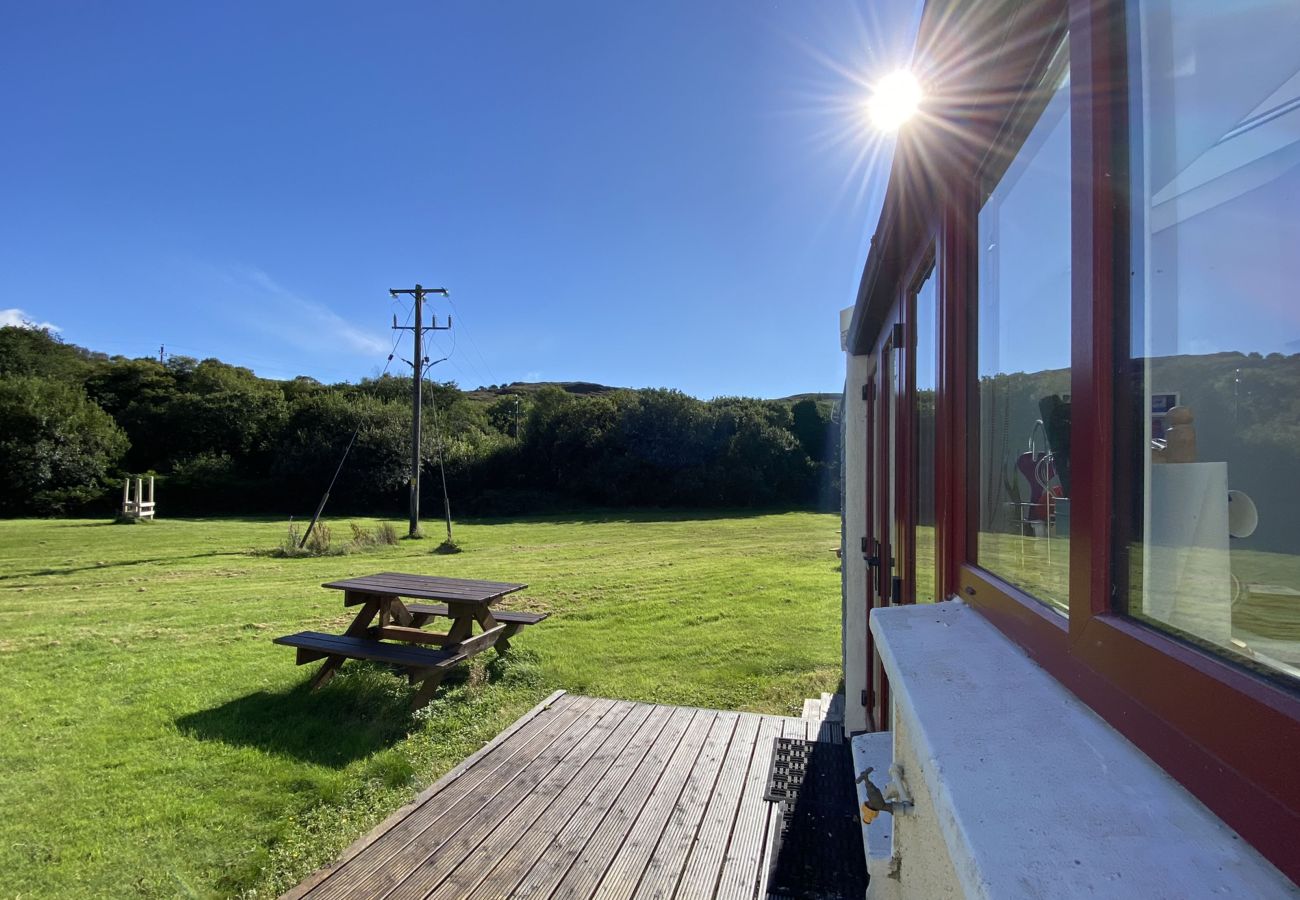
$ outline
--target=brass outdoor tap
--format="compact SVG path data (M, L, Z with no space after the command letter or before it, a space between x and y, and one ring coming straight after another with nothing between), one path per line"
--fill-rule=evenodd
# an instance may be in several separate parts
M891 782L885 794L870 780L870 774L875 770L868 766L856 781L864 785L867 796L867 802L861 805L862 820L864 824L869 824L882 812L888 812L893 815L912 806L912 800L903 783L901 766L895 764L890 767Z
M868 801L861 806L862 819L864 824L871 824L881 811L893 813L893 804L885 800L881 790L869 779L874 767L867 767L857 780L858 783L864 784Z

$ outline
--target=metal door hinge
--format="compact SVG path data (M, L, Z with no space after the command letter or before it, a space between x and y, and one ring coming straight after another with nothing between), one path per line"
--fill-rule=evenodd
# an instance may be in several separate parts
M872 548L866 558L868 566L873 569L879 568L881 564L881 558L880 543L877 539L872 542Z

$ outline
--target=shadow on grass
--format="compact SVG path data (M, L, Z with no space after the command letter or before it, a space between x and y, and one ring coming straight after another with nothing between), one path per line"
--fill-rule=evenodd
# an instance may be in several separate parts
M200 553L140 559L121 560L110 562L98 562L86 565L61 568L46 568L0 576L0 581L4 581L27 577L35 577L59 575L70 575L82 572L107 569L119 567L175 562L185 560L230 556L242 556L247 555L245 551L208 551Z
M182 733L199 740L217 741L234 746L249 747L336 769L396 744L419 725L408 708L413 691L404 679L382 665L354 662L347 663L335 678L321 690L312 692L306 681L283 693L259 691L203 711L179 717L175 723ZM458 680L453 673L443 684Z
M810 506L783 506L779 507L731 508L658 508L652 507L590 508L537 513L468 515L458 520L464 524L479 525L530 523L563 525L578 524L594 524L665 523L758 518L789 513L817 513L826 511Z

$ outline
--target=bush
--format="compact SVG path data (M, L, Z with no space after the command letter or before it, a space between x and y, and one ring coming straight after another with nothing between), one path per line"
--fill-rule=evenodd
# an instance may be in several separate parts
M331 515L391 514L405 506L410 476L411 378L386 375L352 384L323 385L305 377L279 383L213 359L108 359L29 328L1 328L0 333L0 408L0 465L11 464L0 485L0 514L71 512L98 498L106 513L114 504L102 488L119 469L156 472L164 508L175 514L309 513L328 487ZM497 387L498 395L473 398L450 383L426 383L421 484L428 507L441 506L441 461L457 511L479 514L528 514L587 506L788 506L837 501L838 439L827 400L769 401L732 397L703 401L669 389L626 390L575 382L512 393L519 385ZM343 549L389 543L385 534L354 534ZM1288 359L1279 357L1265 374L1292 384Z
M82 386L34 376L0 376L0 514L65 514L103 496L111 473L130 445L126 436L105 411L89 399Z

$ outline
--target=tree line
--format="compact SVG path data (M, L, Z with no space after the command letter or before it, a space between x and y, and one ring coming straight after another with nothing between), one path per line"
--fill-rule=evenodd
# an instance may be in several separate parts
M0 327L0 515L106 514L127 474L155 474L161 511L177 515L260 513L308 516L333 475L355 431L356 437L331 496L329 511L352 514L400 514L404 509L410 465L411 379L388 375L328 386L308 377L274 381L215 359L112 357L63 342L48 330ZM555 385L533 390L504 386L467 393L452 382L424 386L422 483L428 502L442 503L436 468L441 454L457 513L485 515L551 511L579 506L789 507L838 504L839 442L829 401L724 398L702 401L670 389L568 391Z

